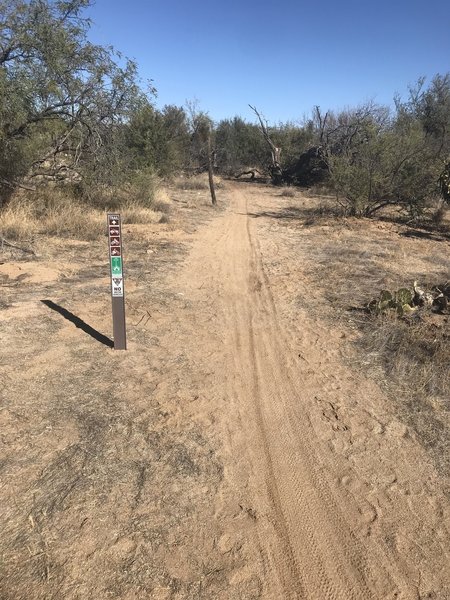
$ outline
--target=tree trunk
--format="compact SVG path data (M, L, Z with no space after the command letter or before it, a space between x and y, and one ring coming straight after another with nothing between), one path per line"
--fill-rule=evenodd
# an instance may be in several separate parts
M212 204L215 205L217 204L213 175L213 165L211 145L211 129L209 129L208 138L208 168L209 184L211 196Z
M271 152L271 156L272 162L271 166L270 171L272 178L273 183L280 185L283 181L283 173L281 165L281 148L275 146L269 135L267 124L263 121L262 117L255 107L249 104L249 107L254 111L258 118L260 123L261 130L266 141L270 148Z

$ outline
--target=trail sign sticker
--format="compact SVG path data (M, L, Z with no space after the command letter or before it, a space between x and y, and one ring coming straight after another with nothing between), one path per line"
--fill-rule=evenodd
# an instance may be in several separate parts
M113 278L112 281L112 296L115 297L123 297L124 292L123 287L123 278L121 277L119 278Z
M116 257L112 256L111 259L111 272L112 276L122 276L122 258L120 257Z
M125 313L124 288L121 229L120 214L107 214L109 252L111 279L112 312L113 324L114 349L126 349L126 336Z

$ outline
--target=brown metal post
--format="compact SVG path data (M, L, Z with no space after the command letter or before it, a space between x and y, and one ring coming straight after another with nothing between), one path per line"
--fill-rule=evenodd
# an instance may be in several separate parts
M114 350L126 350L126 332L125 309L124 283L123 264L123 255L121 229L121 221L119 213L107 214L110 266L111 280L112 309L113 327Z

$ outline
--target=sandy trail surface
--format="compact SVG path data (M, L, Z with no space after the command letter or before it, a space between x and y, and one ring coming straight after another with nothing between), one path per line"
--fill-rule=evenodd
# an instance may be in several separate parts
M349 364L347 342L352 332L329 324L292 300L299 288L310 285L302 274L303 248L292 239L288 230L274 230L268 217L277 207L275 198L247 184L227 184L228 207L198 228L190 237L190 249L164 277L156 295L144 273L131 270L129 299L135 327L130 333L129 352L122 354L98 347L93 340L77 342L80 332L67 323L52 336L58 347L29 354L34 344L29 320L46 311L25 296L26 313L18 330L5 328L10 341L21 335L30 346L27 353L6 364L11 392L15 369L26 364L33 384L43 376L36 400L39 432L25 416L27 403L8 409L6 445L20 444L25 459L11 458L5 462L3 496L9 507L3 524L6 530L2 592L4 598L79 598L265 600L409 600L450 598L449 500L443 492L442 477L378 385ZM79 405L54 419L48 382L57 375L66 382L66 394ZM85 404L86 391L71 387L73 381L82 382L83 375L95 390L109 398L104 404ZM106 329L107 300L97 303L97 327ZM98 419L99 443L88 424ZM83 298L81 290L75 304L82 317ZM68 365L75 352L84 366ZM20 398L27 398L27 384L21 382ZM96 374L88 375L95 356ZM48 501L51 476L53 504Z
M254 569L265 585L264 597L331 599L419 597L420 589L429 586L446 598L448 550L432 537L433 530L446 539L443 505L425 485L430 475L428 464L401 424L389 418L385 399L375 385L356 376L339 361L339 333L307 318L307 306L295 325L281 319L277 305L296 283L287 274L274 285L264 267L265 251L279 252L276 240L270 240L268 230L257 226L257 213L274 207L254 205L255 195L236 186L229 211L221 219L214 222L195 245L182 281L198 304L208 302L216 308L215 321L223 344L221 354L224 399L218 410L227 412L225 446L230 479L236 487L234 498L245 490L245 506L254 519ZM416 556L427 546L427 572L422 572ZM410 494L418 478L422 483L420 493ZM202 348L209 347L208 338L198 342Z

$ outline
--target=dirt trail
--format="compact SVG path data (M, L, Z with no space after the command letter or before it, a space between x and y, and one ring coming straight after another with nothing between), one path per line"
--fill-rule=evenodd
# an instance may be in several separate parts
M448 600L450 596L450 509L442 478L412 431L400 421L394 406L373 380L351 366L351 333L342 323L328 324L312 309L319 296L304 270L308 247L299 243L300 232L279 226L275 217L282 201L273 189L229 182L221 192L220 206L228 205L212 218L209 206L202 209L204 222L188 231L166 226L147 231L146 226L126 227L127 302L129 325L129 351L119 354L93 340L39 301L48 297L105 334L110 329L109 280L102 243L68 250L62 241L45 260L3 264L11 295L2 310L3 362L2 450L0 491L3 563L0 568L0 596L6 600L101 600L112 597L127 600ZM199 219L181 199L182 220ZM69 252L77 251L77 272Z
M264 231L251 216L256 195L241 186L235 186L229 211L210 225L192 251L189 262L178 285L190 289L189 298L216 306L216 321L223 344L222 367L227 392L221 409L226 427L226 463L228 484L234 483L236 498L245 490L245 508L254 519L254 569L264 584L264 598L330 599L449 598L448 575L444 575L448 558L448 532L445 528L445 502L423 486L419 501L409 498L408 483L414 482L420 472L424 482L431 477L427 463L400 423L387 416L382 395L373 383L362 381L347 370L336 355L337 334L305 317L294 332L281 320L264 267L259 238ZM346 425L337 413L346 403L351 421ZM442 545L429 538L432 531L445 541ZM427 588L437 590L438 595L422 595ZM199 339L200 344L206 353L209 340Z

